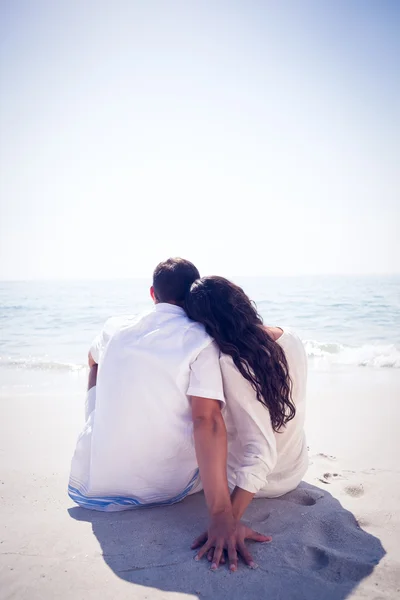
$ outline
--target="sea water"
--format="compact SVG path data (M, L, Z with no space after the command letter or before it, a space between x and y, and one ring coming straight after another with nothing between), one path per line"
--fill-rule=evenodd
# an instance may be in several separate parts
M149 293L150 280L138 279L113 281L0 282L0 390L2 394L23 393L60 387L68 392L71 387L81 386L86 370L88 347L109 316L141 313L151 309L152 305ZM400 276L362 277L316 276L312 277L285 277L233 278L255 302L266 324L293 328L302 339L309 359L311 369L322 370L351 367L369 369L400 369Z

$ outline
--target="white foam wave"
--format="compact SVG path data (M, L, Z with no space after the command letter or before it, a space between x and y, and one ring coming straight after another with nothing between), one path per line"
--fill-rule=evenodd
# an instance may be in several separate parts
M304 343L307 355L313 362L317 366L327 366L331 364L358 366L396 368L400 368L400 350L394 344L386 345L364 345L357 347L353 347L335 343L323 343L313 340L305 340Z
M352 347L337 343L319 342L315 340L303 340L305 348L308 357L316 368L322 368L334 365L365 366L379 368L400 368L400 349L393 345L364 345L357 347ZM30 370L43 371L78 372L86 368L85 364L57 361L44 356L40 358L31 356L22 358L0 357L0 366L11 367Z
M55 371L74 372L79 371L85 368L84 364L73 363L57 361L45 358L30 357L22 358L0 357L0 366L12 367L42 371L50 370Z

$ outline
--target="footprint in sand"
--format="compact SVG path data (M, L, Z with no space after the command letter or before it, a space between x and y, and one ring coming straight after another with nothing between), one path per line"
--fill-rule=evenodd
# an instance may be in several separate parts
M264 523L270 517L271 513L272 512L266 512L266 513L259 515L254 518L254 523L258 523L259 524Z
M351 496L356 498L362 496L364 493L364 489L362 484L358 484L360 485L350 485L344 488L345 493L346 493Z
M326 454L324 453L316 453L318 454L313 454L309 455L309 465L324 465L325 463L330 469L330 465L328 466L327 463L331 463L336 462L337 458L335 456Z
M323 453L319 453L315 456L319 457L323 457L321 458L327 459L331 461L336 461L336 457L332 455L330 455Z
M326 472L320 477L318 477L318 480L325 484L329 484L337 480L342 480L346 478L342 475L338 473L334 472L335 473Z
M324 497L324 493L318 493L310 490L306 490L299 488L282 497L282 498L289 502L300 505L307 506L311 506L315 505L318 500Z
M326 551L320 548L310 546L305 548L305 552L307 560L305 561L309 564L303 565L314 570L320 570L324 568L328 565L329 561L329 557Z
M366 527L370 526L370 522L363 517L356 517L356 520L360 528L361 527Z

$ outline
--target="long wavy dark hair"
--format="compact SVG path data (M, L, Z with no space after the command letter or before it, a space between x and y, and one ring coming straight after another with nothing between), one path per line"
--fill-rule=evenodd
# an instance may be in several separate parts
M277 432L295 416L295 408L291 396L292 384L284 351L268 334L254 304L240 287L222 277L213 276L200 278L194 282L185 300L185 308L190 318L203 324L208 334L213 337L223 353L230 355L241 374L254 388L257 398L269 411L273 429Z

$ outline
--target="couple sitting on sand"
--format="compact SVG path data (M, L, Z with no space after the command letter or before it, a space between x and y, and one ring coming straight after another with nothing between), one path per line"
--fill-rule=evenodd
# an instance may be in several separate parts
M225 559L226 550L231 571L236 570L238 553L249 566L256 566L245 544L246 539L263 542L271 540L242 524L241 518L254 496L267 498L278 497L294 489L300 482L307 468L307 451L304 433L304 418L307 364L304 348L298 337L287 328L265 327L254 306L242 289L222 277L201 277L192 263L177 257L161 263L156 267L150 292L155 308L145 316L110 319L92 345L89 355L90 372L86 408L86 424L78 440L71 468L69 495L79 505L89 509L111 511L173 504L203 488L209 513L209 530L194 541L193 548L200 548L196 558L206 555L215 570Z

